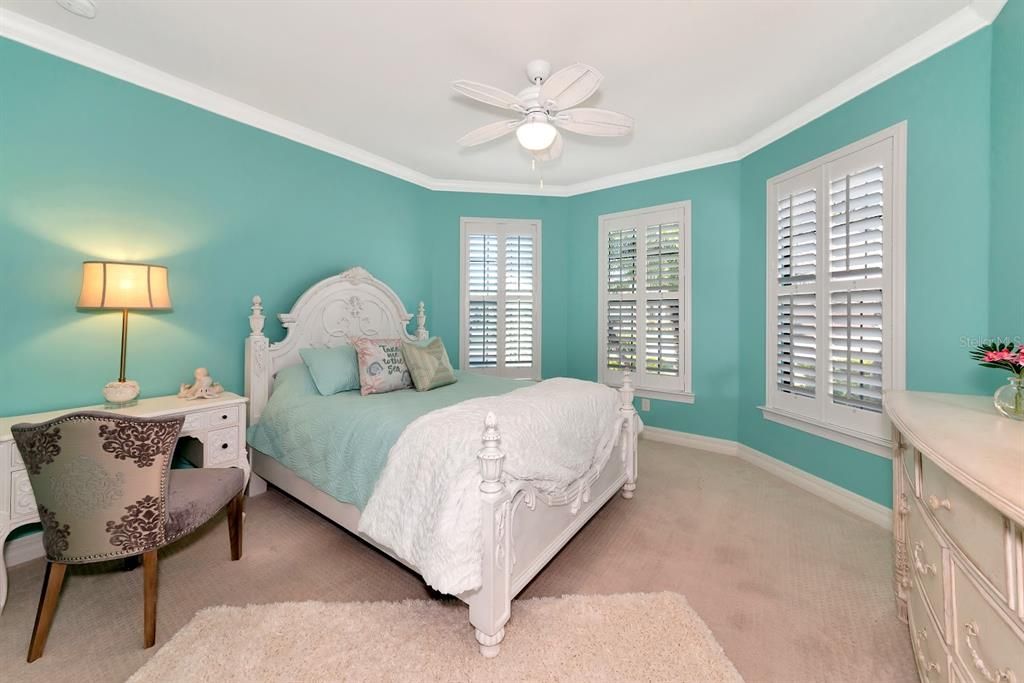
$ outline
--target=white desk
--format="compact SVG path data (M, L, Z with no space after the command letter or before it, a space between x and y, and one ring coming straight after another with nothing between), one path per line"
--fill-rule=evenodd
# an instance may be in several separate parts
M141 399L134 405L112 411L98 405L4 418L0 418L0 611L6 603L8 587L7 572L2 548L7 537L15 528L40 520L27 473L11 433L11 426L22 422L37 423L79 410L107 411L119 414L140 417L185 416L180 439L191 439L189 443L183 444L185 457L196 466L211 467L240 467L249 477L250 467L246 445L246 398L232 393L225 393L214 399L198 399L189 401L172 396Z

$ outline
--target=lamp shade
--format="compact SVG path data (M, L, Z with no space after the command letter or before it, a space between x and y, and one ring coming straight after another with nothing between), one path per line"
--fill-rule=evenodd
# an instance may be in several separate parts
M172 308L168 285L168 272L165 266L134 263L87 261L83 263L83 273L81 290L77 305L80 308L115 309L139 309L162 310Z

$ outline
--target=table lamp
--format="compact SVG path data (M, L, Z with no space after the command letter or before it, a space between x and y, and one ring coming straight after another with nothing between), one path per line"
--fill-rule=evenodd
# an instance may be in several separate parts
M119 406L130 404L135 401L139 393L139 386L137 382L125 379L128 310L169 310L172 306L168 286L168 275L166 266L108 261L85 261L83 265L82 287L77 307L87 309L118 309L122 311L122 327L119 377L117 381L106 384L103 394L108 404Z

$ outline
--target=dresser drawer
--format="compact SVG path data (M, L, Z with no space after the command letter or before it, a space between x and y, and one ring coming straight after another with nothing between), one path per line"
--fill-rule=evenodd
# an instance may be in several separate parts
M23 469L10 472L10 500L9 513L12 521L36 517L38 512L27 471Z
M908 612L912 646L917 663L917 667L923 681L939 683L950 681L950 659L941 635L921 597L920 585L916 583L910 593Z
M922 499L940 525L959 548L991 583L1000 596L1009 604L1010 594L1007 523L999 512L952 478L926 458L922 459Z
M977 683L989 681L1019 683L1024 680L1024 634L1001 613L1001 609L985 598L982 590L957 562L953 562L954 628L954 651L961 667Z
M239 448L238 427L231 427L223 429L209 431L205 446L204 466L215 466L232 465L237 462Z
M941 627L944 635L948 628L945 606L945 587L948 583L948 550L932 528L924 511L917 500L911 500L909 506L909 512L907 528L908 536L908 556L911 574L915 580L915 588L919 588L918 592L923 592L936 621Z

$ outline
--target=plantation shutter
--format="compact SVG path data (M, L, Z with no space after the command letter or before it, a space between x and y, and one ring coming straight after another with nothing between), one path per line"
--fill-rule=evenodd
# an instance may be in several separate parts
M776 267L774 276L775 354L775 385L788 409L806 413L816 410L813 400L817 394L818 322L817 292L818 194L815 185L816 175L800 176L778 190L775 200Z
M646 225L645 234L645 282L644 369L646 373L663 376L676 377L680 375L680 346L681 342L680 311L680 226L678 222Z
M508 235L505 239L505 267L504 358L506 367L531 367L533 363L534 331L534 240L532 235Z
M468 327L468 367L473 368L490 368L497 367L498 353L498 240L496 234L470 234L467 238L467 243Z
M872 142L857 143L770 182L767 226L769 239L769 366L774 353L774 368L769 367L767 414L804 418L821 427L877 445L889 439L891 428L882 411L884 391L902 386L902 378L893 368L893 358L902 359L905 345L895 316L903 311L902 280L892 265L902 259L905 168L905 139L899 127L889 135L879 136Z
M601 318L601 375L604 382L614 385L620 384L624 371L634 373L633 383L640 390L678 394L688 392L688 301L686 289L689 229L686 202L604 216L600 220L601 250L599 265L602 289L599 313Z
M508 377L539 378L539 242L539 224L531 221L504 221L463 218L464 287L463 367Z
M635 371L638 327L638 248L636 227L626 227L609 231L607 238L607 325L605 330L607 350L607 368L619 371Z
M829 290L831 396L834 403L880 413L882 409L883 369L883 295L882 283L885 218L885 178L882 164L873 165L840 175L830 173L829 184L830 199Z

